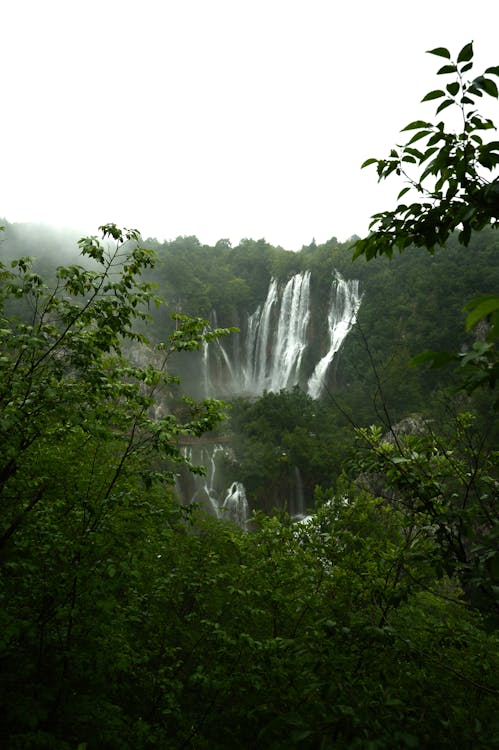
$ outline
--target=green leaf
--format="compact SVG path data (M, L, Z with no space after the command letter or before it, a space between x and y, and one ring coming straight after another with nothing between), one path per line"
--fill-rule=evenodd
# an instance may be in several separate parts
M447 99L439 105L436 111L437 114L448 107L455 103L452 99Z
M473 42L470 42L463 47L460 52L457 59L457 63L465 62L469 62L473 57Z
M473 63L471 62L470 62L461 67L461 74L468 71L473 67Z
M499 150L499 141L491 141L484 145L483 146L482 150L490 152L490 151L494 151L498 152Z
M491 79L480 76L474 80L473 84L480 89L484 91L489 95L495 98L498 98L498 88L495 82Z
M499 155L488 150L487 147L481 147L479 150L478 161L481 165L490 170L492 170L499 162Z
M428 130L422 130L414 135L408 142L407 145L414 143L420 139L431 134L432 131Z
M499 296L493 295L488 295L483 297L477 298L467 303L464 309L470 309L472 310L467 317L466 322L466 330L468 331L480 321L484 319L493 313L499 310Z
M441 90L434 90L425 95L421 101L422 102L430 101L441 97L445 96L445 92Z
M454 65L445 65L437 71L437 75L448 74L457 72L457 67Z
M405 146L404 152L416 157L419 159L423 158L422 157L422 152L417 149L413 148L409 146Z
M485 74L492 74L498 76L499 76L499 66L492 66L494 67L490 67L485 70Z
M427 54L430 54L450 59L451 57L450 51L445 48L441 47L437 47L437 48L430 50L427 51Z
M437 146L433 146L433 147L428 148L423 155L421 162L422 163L428 159L431 155L437 151L438 151L438 147Z
M427 145L432 146L436 143L441 140L445 140L445 134L438 132L437 132L430 138Z
M432 127L432 124L428 122L420 120L417 120L412 122L403 128L400 132L402 132L410 130L424 128L428 128Z
M458 92L460 88L460 86L458 82L452 82L446 86L448 92L453 96L455 96Z
M397 197L397 200L401 200L399 199L408 192L412 188L408 187L404 187L399 193Z
M428 364L433 368L437 368L445 365L457 360L459 355L451 352L438 352L426 350L413 357L409 362L410 366L419 366L422 364Z
M361 166L361 170L362 169L374 163L378 163L378 159L374 158L369 158L363 162Z

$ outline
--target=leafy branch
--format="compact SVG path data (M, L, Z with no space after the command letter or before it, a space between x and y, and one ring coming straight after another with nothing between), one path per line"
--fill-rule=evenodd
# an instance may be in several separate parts
M473 42L462 47L454 62L448 49L439 46L428 53L445 59L446 63L436 72L440 76L452 76L453 80L441 88L432 90L423 97L422 103L439 101L435 115L453 108L458 110L461 128L457 131L447 128L443 120L436 123L418 119L405 126L401 132L411 134L406 144L396 146L385 159L368 158L361 168L375 164L379 182L393 174L404 178L407 185L399 192L398 201L411 194L413 202L399 202L395 209L374 214L370 226L370 235L355 242L353 259L363 256L368 260L384 254L391 259L395 250L402 252L410 246L421 247L433 253L438 246L443 246L452 234L457 231L459 243L467 247L473 231L499 227L499 178L492 176L499 164L499 140L486 140L485 133L497 130L492 120L479 113L475 101L486 95L498 100L499 92L495 78L499 78L499 66L488 67L484 73L472 79L465 77L473 69ZM426 363L433 367L456 363L460 366L464 390L470 393L480 386L495 388L499 375L496 343L499 336L499 295L487 295L469 301L464 308L467 313L466 328L468 332L483 321L487 330L485 340L476 340L468 351L459 353L424 351L412 360L412 364ZM499 410L499 397L494 406ZM419 172L413 177L411 168Z
M396 146L385 159L369 158L362 164L362 168L375 164L379 182L393 174L404 177L408 184L399 192L398 201L410 192L417 193L412 203L400 202L394 210L374 214L370 226L371 234L355 244L354 258L364 255L368 260L382 254L392 257L394 248L401 252L411 245L425 248L432 253L437 245L443 245L455 230L459 229L459 240L464 246L469 243L472 231L480 230L489 225L495 226L499 218L499 181L490 175L499 164L499 140L486 141L483 136L486 131L496 130L494 122L478 113L475 100L485 95L498 99L498 87L493 77L499 77L499 66L486 68L485 73L469 81L465 76L473 67L473 46L471 42L462 48L454 62L449 51L441 46L428 52L449 61L437 71L437 75L452 76L453 80L442 88L432 90L423 97L422 103L440 100L435 115L451 107L458 108L462 125L459 133L447 128L443 120L436 123L418 119L405 126L401 132L411 134L406 144ZM412 167L421 168L421 172L413 177L408 170Z

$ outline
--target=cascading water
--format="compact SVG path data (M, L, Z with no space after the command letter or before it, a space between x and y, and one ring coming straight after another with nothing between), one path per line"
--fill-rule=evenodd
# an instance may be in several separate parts
M229 489L218 515L220 517L234 522L245 530L247 529L248 505L244 485L239 482L234 482Z
M285 288L282 298L277 330L275 345L272 351L269 390L274 391L290 387L298 383L302 357L307 344L307 337L310 314L310 270L302 274L297 274L290 279Z
M325 356L318 362L313 373L308 382L307 389L310 396L315 399L319 398L325 386L325 376L332 361L355 322L362 297L359 293L358 280L351 280L347 281L336 271L331 290L331 302L328 317L328 326L330 346Z
M185 504L198 503L210 513L218 518L233 521L243 528L247 529L248 505L244 485L240 482L234 481L227 489L227 481L222 472L223 458L229 455L227 448L217 443L210 445L200 445L184 446L183 451L184 456L191 464L205 466L206 472L204 476L195 475L185 471L177 476L176 490Z
M310 317L310 284L311 272L306 272L292 276L282 290L275 279L271 280L266 300L248 318L246 327L243 333L242 355L237 362L233 364L221 341L211 348L213 369L223 369L225 373L223 383L225 390L231 393L244 393L252 395L261 395L265 390L278 391L298 384L303 353L307 345L308 328ZM208 396L212 391L212 380L209 369L210 361L204 350L203 355L203 363L205 390Z
M347 281L336 271L332 286L327 316L329 348L311 374L312 366L309 351L307 365L308 372L304 371L304 353L311 344L311 271L306 271L292 276L284 286L278 284L276 279L271 280L265 301L249 316L239 335L238 346L231 354L220 339L204 349L202 363L206 396L219 395L230 397L234 395L259 396L265 391L277 392L282 389L289 389L298 384L306 386L310 396L317 398L321 395L328 368L355 321L361 300L356 279ZM313 328L316 338L321 338L320 322ZM321 320L321 313L314 314L315 320Z
M209 344L205 341L202 347L202 368L204 383L204 391L207 396L213 392L213 387L210 376L209 357Z
M298 384L302 356L307 343L308 324L310 317L310 271L292 276L280 295L276 279L271 281L265 303L249 317L245 347L245 362L242 375L243 389L249 393L260 394L265 390L276 391Z
M300 470L296 465L293 470L294 479L293 486L293 490L290 494L288 504L288 512L291 517L297 520L303 518L306 514L305 502L303 486L303 482Z
M249 316L245 352L245 363L243 367L242 376L243 389L250 393L262 393L268 383L269 358L271 349L270 344L272 313L278 301L278 288L276 280L272 278L266 300L263 306L259 306L253 315Z

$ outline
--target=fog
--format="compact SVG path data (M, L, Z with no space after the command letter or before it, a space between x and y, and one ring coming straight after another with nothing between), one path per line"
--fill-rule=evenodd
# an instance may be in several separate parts
M0 125L3 147L0 187L0 209L9 222L40 222L77 228L80 234L96 233L99 225L109 222L138 228L143 235L165 240L192 234L211 246L226 236L236 245L243 237L262 238L293 251L310 242L365 234L371 214L388 206L400 190L398 181L379 187L374 170L360 170L360 164L370 156L383 157L400 137L399 130L414 118L432 116L435 106L418 102L434 86L438 62L424 51L444 44L455 54L472 38L475 43L477 69L498 63L495 24L487 21L497 14L494 2L465 3L460 0L423 1L403 12L394 0L366 3L337 4L326 0L251 0L186 0L182 2L76 2L21 0L3 7L0 62L7 73L2 82L3 117Z
M5 219L1 219L0 224L6 228L0 234L0 260L4 261L10 259L26 256L47 260L52 264L58 264L75 263L81 253L77 244L82 234L73 229L53 226L41 223L8 223Z

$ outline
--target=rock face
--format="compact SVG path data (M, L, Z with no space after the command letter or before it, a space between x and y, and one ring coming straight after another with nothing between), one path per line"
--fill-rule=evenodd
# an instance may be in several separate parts
M389 430L383 437L383 442L391 444L396 444L396 438L409 436L412 435L424 434L428 429L428 421L419 415L409 415L400 421Z
M428 421L419 415L409 415L391 427L391 429L383 435L382 442L395 446L400 438L404 438L413 435L421 435L428 431ZM357 477L356 482L359 487L365 490L374 496L384 498L391 502L397 500L397 492L392 487L388 486L386 478L383 473L375 472L364 472Z

